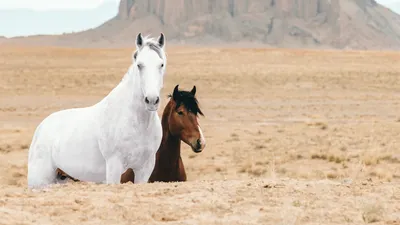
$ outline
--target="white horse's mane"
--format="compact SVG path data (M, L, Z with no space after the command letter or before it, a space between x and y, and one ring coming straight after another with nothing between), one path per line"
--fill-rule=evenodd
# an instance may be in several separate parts
M158 42L154 37L151 37L151 35L147 35L143 37L142 36L143 43L141 48L136 48L132 55L133 60L135 61L136 59L137 54L146 46L147 46L159 53L160 57L162 57L164 61L165 59L166 61L167 54L164 50L163 48L159 47ZM133 72L133 67L134 63L129 67L128 71L123 77L121 81L123 81L125 78L127 76Z
M153 37L150 36L152 35L148 35L143 37L143 42L144 44L148 43L157 44L157 40Z
M150 37L150 35L148 35L143 37L143 41L142 48L139 49L136 49L134 53L136 53L140 51L143 47L147 46L152 47L157 47L157 49L156 50L164 52L164 50L160 47L159 46L158 42L154 37ZM163 58L165 58L164 55Z

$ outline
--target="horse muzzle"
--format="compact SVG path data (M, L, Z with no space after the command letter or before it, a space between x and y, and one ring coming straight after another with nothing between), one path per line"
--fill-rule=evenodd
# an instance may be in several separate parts
M156 97L145 97L144 102L145 100L146 109L149 111L157 111L159 106L160 99L157 95Z
M195 143L191 145L193 152L198 153L202 152L206 145L205 141L203 141L200 139L198 139Z

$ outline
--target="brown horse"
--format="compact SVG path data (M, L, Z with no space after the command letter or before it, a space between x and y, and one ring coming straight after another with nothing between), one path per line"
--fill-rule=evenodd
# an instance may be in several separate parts
M156 163L149 182L171 182L186 181L187 179L183 163L180 152L182 141L189 145L195 153L201 152L205 147L205 140L198 122L198 114L203 115L203 114L198 105L198 102L195 96L196 92L196 88L195 85L190 92L186 91L178 91L178 85L176 85L172 95L169 95L170 99L163 112L162 119L163 135L161 143L156 155ZM121 177L121 183L126 183L130 181L134 184L134 173L132 169L128 169ZM63 172L62 170L57 171L59 178L64 179L67 177L76 181L76 180Z
M187 179L181 155L181 141L182 141L189 145L195 153L201 152L205 147L205 140L197 119L198 114L203 115L203 114L198 105L198 102L195 96L196 90L195 85L190 92L184 91L178 91L178 84L174 89L173 94L168 96L172 98L166 106L163 113L162 118L163 135L160 147L156 155L156 162L155 167L151 176L148 182L163 182L186 181ZM132 169L128 169L121 177L121 183L134 182L134 173Z

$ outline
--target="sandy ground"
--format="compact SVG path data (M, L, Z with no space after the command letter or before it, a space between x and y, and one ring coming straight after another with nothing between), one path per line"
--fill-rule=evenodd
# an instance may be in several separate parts
M378 224L400 224L400 63L400 54L385 52L354 52L260 49L168 48L168 63L162 102L164 106L168 100L166 96L176 84L189 91L196 84L198 97L205 116L200 121L208 143L204 153L193 154L188 146L184 146L183 157L189 181L185 183L132 185L128 184L114 186L87 184L71 184L53 187L45 192L33 192L26 189L27 151L35 128L44 117L60 109L92 105L104 97L120 80L131 62L132 49L91 49L29 48L1 47L0 59L0 224L156 224L160 223L181 224L360 224L371 222Z

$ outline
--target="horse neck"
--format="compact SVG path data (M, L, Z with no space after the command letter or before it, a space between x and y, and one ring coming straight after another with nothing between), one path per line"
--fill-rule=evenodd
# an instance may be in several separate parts
M181 144L181 140L179 136L175 136L170 132L169 127L169 118L172 108L172 103L170 100L169 102L166 106L163 112L162 119L162 124L163 134L162 141L160 146L159 153L163 155L160 159L171 161L176 161L179 159L180 155Z
M132 65L119 84L102 100L103 106L112 110L106 110L107 112L112 113L118 114L118 112L115 112L114 109L119 110L119 112L128 112L132 115L143 116L148 116L152 114L145 109L144 105L143 98L140 85L140 82L135 75L135 72Z

